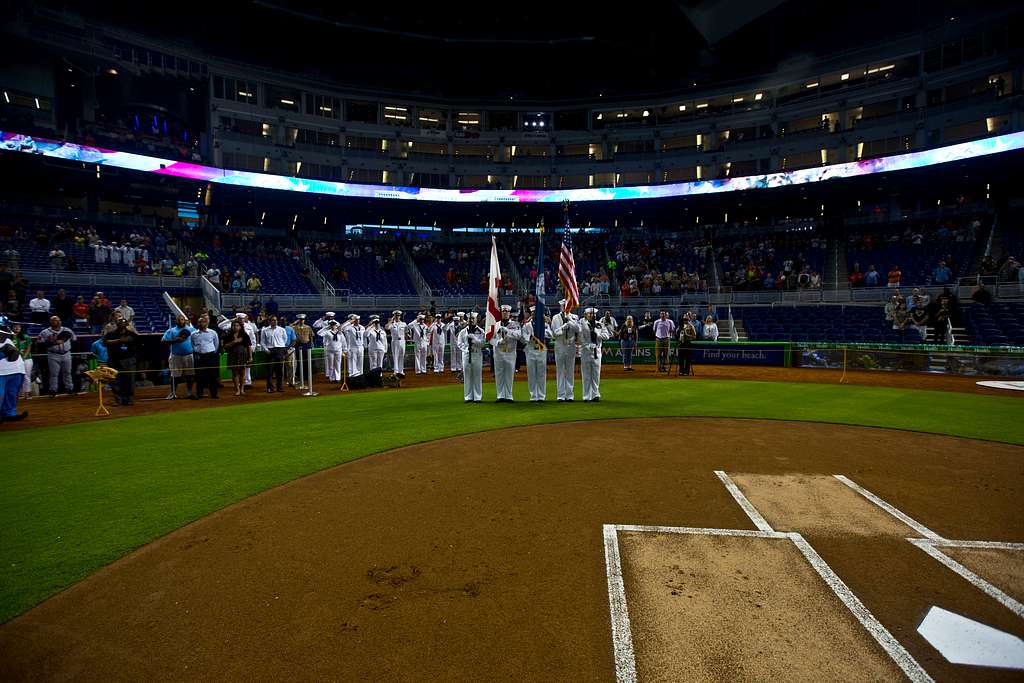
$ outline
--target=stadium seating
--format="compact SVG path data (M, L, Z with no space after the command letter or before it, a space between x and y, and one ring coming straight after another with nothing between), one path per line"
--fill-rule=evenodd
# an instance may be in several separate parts
M355 295L382 295L401 296L416 295L416 290L404 266L397 258L397 245L377 242L363 242L347 240L331 243L320 242L306 247L316 254L315 263L321 272L333 286L341 290L348 290Z
M163 290L157 288L140 287L136 288L103 288L102 290L114 309L118 306L122 298L126 299L135 312L135 327L141 333L162 332L167 329L170 312L162 297ZM74 302L80 295L89 304L97 288L64 287L69 298ZM72 320L63 322L65 326L71 328L78 334L88 334L90 330L88 324ZM186 290L168 290L172 296L187 295L197 295L198 292ZM43 328L39 325L30 325L28 331L31 336L36 336ZM56 291L45 291L46 295L52 302L55 297Z
M444 296L455 295L478 294L485 290L484 285L489 269L490 247L463 245L437 245L419 244L412 247L414 262L433 292ZM449 271L452 277L449 282Z
M933 273L941 260L945 260L952 271L952 282L969 274L974 256L977 234L981 224L980 220L963 218L955 221L948 221L937 226L916 224L912 225L898 223L848 235L847 263L851 273L856 265L865 274L872 264L880 274L878 286L887 286L887 274L894 264L901 270L900 286L924 286L933 284ZM952 256L952 264L947 263Z
M811 307L747 307L733 310L734 317L741 318L750 341L774 341L848 343L921 343L920 335L914 330L909 329L901 336L892 329L892 323L885 320L883 307L831 306Z
M965 328L976 344L994 346L1024 346L1024 302L996 302L987 307L979 304L972 304L964 310Z

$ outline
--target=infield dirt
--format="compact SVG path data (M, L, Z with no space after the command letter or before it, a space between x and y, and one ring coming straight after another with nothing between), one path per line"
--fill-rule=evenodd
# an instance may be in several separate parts
M412 446L355 461L281 486L217 512L138 550L0 628L0 679L214 679L451 680L615 680L602 529L608 523L751 529L755 528L715 475L714 470L751 475L845 475L947 538L1024 542L1020 502L1024 487L1024 447L881 429L772 421L676 418L543 425L483 433ZM950 665L916 633L917 624L932 604L1024 637L1022 620L897 535L836 534L833 526L798 529L876 617L937 680L1019 680L1019 672ZM815 671L811 657L799 653L801 670ZM632 574L624 567L627 588L641 576Z

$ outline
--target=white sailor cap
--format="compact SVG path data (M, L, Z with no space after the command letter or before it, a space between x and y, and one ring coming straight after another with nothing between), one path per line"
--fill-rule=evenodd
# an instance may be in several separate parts
M509 305L503 305L499 309L503 312L507 312L505 311L511 312L511 306Z
M305 320L307 316L303 313L301 313L297 315L296 318L300 320Z
M589 307L585 309L584 313L587 314L595 314L595 316L598 312L598 309L593 307Z
M331 311L327 311L325 314L326 317L333 317L336 315L335 312Z
M372 322L381 320L379 315L371 315L369 319L371 323Z
M560 306L564 307L568 302L568 300L566 299L562 299L558 302Z
M340 324L341 323L337 320L332 320L328 322L328 325L332 326L339 326Z
M351 313L353 314L349 314L348 319L349 320L354 320L358 321L361 317L357 314Z
M460 318L464 318L466 316L465 312L460 311L456 313L456 317Z
M468 314L469 319L474 320L478 319L478 313L474 311Z
M536 305L531 305L528 309L530 313L535 312L536 307L534 306Z
M418 313L416 317L417 317L417 320L421 320L425 318L425 315L422 313Z
M246 313L240 312L236 312L236 318L241 319L243 319L247 317Z
M395 315L401 316L403 314L401 310L396 310L392 311L392 313L393 317Z

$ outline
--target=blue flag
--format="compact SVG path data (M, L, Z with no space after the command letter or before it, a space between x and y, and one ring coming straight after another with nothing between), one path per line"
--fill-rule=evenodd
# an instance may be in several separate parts
M533 322L533 335L542 346L546 345L545 328L545 323L544 319L545 311L544 305L545 287L545 267L543 251L544 225L542 220L540 228L540 239L537 266L537 271L535 295L535 306Z

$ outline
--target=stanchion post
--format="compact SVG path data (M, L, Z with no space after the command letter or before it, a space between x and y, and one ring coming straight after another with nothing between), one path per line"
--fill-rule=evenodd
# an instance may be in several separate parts
M840 385L841 384L846 382L847 368L847 353L848 347L844 345L843 348L843 373L839 381Z
M306 351L306 355L308 371L308 389L306 393L302 394L304 396L315 396L319 395L313 390L313 378L312 355L312 348L308 348Z
M349 389L347 383L347 363L348 353L343 353L343 380L341 386L339 387L339 391L347 392Z

